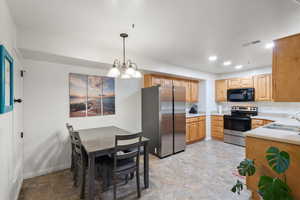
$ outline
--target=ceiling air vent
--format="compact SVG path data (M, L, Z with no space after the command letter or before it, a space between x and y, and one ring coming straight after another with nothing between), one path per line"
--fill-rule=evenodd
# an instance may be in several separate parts
M261 42L260 40L255 40L257 41L253 41L242 44L243 47L247 47L251 45L255 45ZM300 0L299 0L299 1L300 1Z

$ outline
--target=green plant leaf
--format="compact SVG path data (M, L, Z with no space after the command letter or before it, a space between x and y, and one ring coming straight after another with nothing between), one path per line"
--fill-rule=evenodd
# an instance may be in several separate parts
M236 184L232 187L231 191L234 193L238 193L240 196L240 193L243 189L243 183L241 181L237 180Z
M291 195L291 191L287 184L278 178L274 178L267 176L261 176L259 182L258 186L259 190L259 195L260 193L264 200L293 200L293 198Z
M266 158L270 167L276 172L279 174L281 174L285 172L289 167L290 161L290 157L288 153L284 151L280 151L278 148L274 147L270 147L267 151L266 154L267 152Z
M251 175L255 174L256 169L255 168L254 161L252 160L246 159L242 161L237 168L240 175L243 176L253 176Z

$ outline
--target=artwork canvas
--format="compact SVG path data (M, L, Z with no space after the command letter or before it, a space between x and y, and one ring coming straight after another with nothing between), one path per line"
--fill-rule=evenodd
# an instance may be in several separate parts
M110 115L115 114L115 82L113 78L105 77L103 77L103 115Z
M87 109L87 115L90 116L94 116L101 115L102 113L102 78L99 76L88 76L88 90Z
M69 95L70 101L70 117L83 117L90 116L111 115L115 114L115 82L114 78L105 77L79 74L70 73L69 78L69 85L70 91Z
M70 117L85 117L86 115L87 101L87 75L77 74L70 74L69 79L69 86L70 92L69 90L70 106Z

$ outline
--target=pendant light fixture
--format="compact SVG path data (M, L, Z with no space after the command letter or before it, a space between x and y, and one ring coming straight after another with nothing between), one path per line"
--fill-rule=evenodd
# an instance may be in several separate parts
M121 33L120 36L123 40L123 58L122 63L117 59L115 59L112 67L108 73L108 76L116 78L121 77L121 79L137 78L141 78L142 76L141 72L139 71L138 70L136 63L135 63L130 60L126 60L125 41L125 40L128 36L128 34L126 33Z

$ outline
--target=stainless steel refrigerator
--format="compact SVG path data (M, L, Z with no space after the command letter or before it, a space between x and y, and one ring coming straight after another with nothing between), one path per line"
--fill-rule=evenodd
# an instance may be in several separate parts
M154 154L161 158L180 152L185 150L186 143L185 139L186 129L186 117L185 102L186 92L184 87L165 87L156 86L148 88L142 88L142 131L144 136L150 139L149 147L149 151Z

